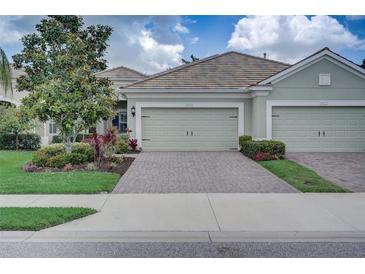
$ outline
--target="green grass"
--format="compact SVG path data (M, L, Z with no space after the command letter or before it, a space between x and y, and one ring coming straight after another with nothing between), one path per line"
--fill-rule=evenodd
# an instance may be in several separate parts
M74 193L91 193L108 192L112 191L118 180L120 174L104 172L86 172L82 171L66 172L56 172L28 173L21 170L22 165L31 160L32 156L32 152L18 151L0 151L0 194L20 194L41 193L58 194L65 193L69 194Z
M18 207L0 207L0 230L7 231L36 231L67 222L90 215L96 213L96 210L88 208L76 208L50 207L51 208L41 207L26 208Z
M259 161L258 163L265 168L294 187L303 192L349 192L330 181L325 179L312 170L305 167L301 165L296 162L289 160L277 160L273 161Z

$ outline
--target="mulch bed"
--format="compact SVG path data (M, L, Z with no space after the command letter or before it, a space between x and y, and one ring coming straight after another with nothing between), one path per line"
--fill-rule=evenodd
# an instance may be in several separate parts
M92 169L88 168L88 164L74 165L72 165L72 168L68 169L66 165L64 168L62 168L37 167L37 169L32 171L33 172L62 172L83 171L92 171L111 172L120 173L118 174L123 175L128 169L135 159L134 157L124 157L123 161L119 163L107 162L102 162L98 167L96 164L94 169Z

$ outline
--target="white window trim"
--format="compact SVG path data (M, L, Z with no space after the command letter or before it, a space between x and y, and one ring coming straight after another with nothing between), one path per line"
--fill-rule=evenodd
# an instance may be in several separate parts
M365 100L267 100L266 105L266 139L272 139L272 108L276 106L300 106L315 107L350 106L365 106Z
M318 80L318 85L321 86L331 86L332 82L332 80L331 73L319 73ZM321 79L324 79L321 77L328 77L329 81L327 85L327 83L321 83Z
M50 120L45 124L47 124L46 129L49 137L50 136L55 136L59 134L59 131L57 127L56 129L56 133L51 133L49 129L51 123L52 124L56 124Z
M240 103L234 102L136 102L135 106L136 108L136 138L141 146L142 134L142 108L238 108L238 135L244 135L244 102L238 102Z

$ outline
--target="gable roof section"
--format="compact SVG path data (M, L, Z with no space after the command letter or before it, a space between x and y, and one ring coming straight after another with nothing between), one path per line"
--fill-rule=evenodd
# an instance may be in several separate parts
M271 76L259 82L258 85L265 85L274 83L284 79L292 75L325 58L329 58L329 60L342 67L354 73L363 78L365 78L365 69L356 64L340 55L332 51L327 47L322 49L302 60L294 64L286 69Z
M211 56L200 60L171 69L167 71L155 74L143 80L131 84L125 87L129 89L180 88L200 88L204 89L223 88L238 88L247 87L255 84L282 70L290 66L287 64L267 59L248 55L231 51L224 53Z
M146 75L142 73L127 67L123 66L118 66L120 67L117 67L109 69L96 73L97 76L107 77L116 78L132 78L143 79L147 77Z

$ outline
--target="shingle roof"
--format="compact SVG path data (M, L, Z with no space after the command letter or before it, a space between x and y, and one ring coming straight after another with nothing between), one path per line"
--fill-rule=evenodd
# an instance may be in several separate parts
M125 87L129 89L136 88L239 88L253 85L290 66L291 65L263 58L248 55L231 51L222 54L214 55L210 57L171 69L167 71L155 74L143 80L136 82Z
M148 76L142 73L127 67L123 66L118 66L120 67L117 67L109 69L96 73L96 75L100 76L111 77L130 78L138 78L143 79Z

